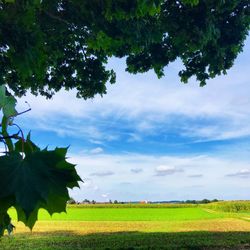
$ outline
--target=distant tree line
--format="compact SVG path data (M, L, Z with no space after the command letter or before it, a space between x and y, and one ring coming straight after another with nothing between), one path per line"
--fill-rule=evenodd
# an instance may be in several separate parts
M96 204L96 201L95 200L91 200L85 199L81 202L75 200L74 198L70 197L70 198L67 203L68 204Z
M217 199L213 199L211 200L207 199L203 199L201 200L188 200L182 201L178 200L170 201L162 201L146 202L154 204L153 203L157 204L161 203L162 204L167 203L184 204L206 204L220 201ZM94 200L92 200L84 199L84 200L80 202L75 200L75 199L71 197L68 201L67 203L70 204L94 204L99 203ZM141 201L133 201L127 202L115 200L113 202L111 199L107 202L103 202L105 203L114 204L127 204L131 203L135 204L137 203L141 203Z
M204 200L187 200L182 203L191 204L206 204L214 202L218 202L220 200L216 199L211 200L207 199L202 199Z

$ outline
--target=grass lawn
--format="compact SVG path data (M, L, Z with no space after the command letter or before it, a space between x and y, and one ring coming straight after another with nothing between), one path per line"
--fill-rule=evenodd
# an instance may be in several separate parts
M39 220L47 220L60 221L64 220L75 221L178 221L193 220L208 219L223 218L226 216L225 213L209 213L203 209L198 207L190 208L131 208L84 208L78 208L72 207L67 209L67 213L56 214L51 218L49 214L45 210L41 210L39 214ZM14 209L9 211L11 218L16 219L16 214Z
M68 209L68 215L62 214L51 217L43 211L39 214L39 221L35 226L32 233L21 223L14 223L17 227L16 231L13 237L4 236L0 241L0 250L30 249L49 250L60 249L64 250L79 249L250 249L250 222L245 218L226 213L206 211L199 207L189 208L84 208L76 208L72 207ZM13 210L10 211L11 216L15 215Z

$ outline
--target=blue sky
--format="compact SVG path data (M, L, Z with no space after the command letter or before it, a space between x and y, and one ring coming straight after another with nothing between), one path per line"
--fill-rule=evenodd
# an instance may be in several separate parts
M70 192L73 197L80 201L86 198L99 201L114 200L124 201L137 200L210 199L214 198L223 199L250 199L250 81L249 77L250 65L250 39L248 39L243 52L239 56L234 66L226 76L221 76L209 81L205 87L201 88L195 79L191 79L188 84L181 84L177 73L183 66L178 60L165 69L165 76L159 80L153 72L135 75L131 75L125 72L125 60L111 59L108 66L114 68L117 74L117 84L109 85L107 95L86 101L75 98L75 91L68 92L62 91L55 95L52 100L27 95L19 100L19 111L25 109L27 100L33 111L15 119L17 123L21 125L25 132L31 130L33 139L42 147L69 146L69 161L76 163L78 172L85 182L81 184L81 189L75 189Z

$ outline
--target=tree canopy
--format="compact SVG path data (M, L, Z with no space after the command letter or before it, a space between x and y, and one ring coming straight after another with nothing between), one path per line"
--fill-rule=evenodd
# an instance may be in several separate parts
M115 83L115 71L106 68L108 57L126 57L127 71L131 73L145 72L153 68L159 78L164 75L163 68L180 57L185 67L178 72L182 82L187 82L190 77L195 76L202 87L211 78L226 72L232 66L235 59L242 50L249 28L249 10L250 4L248 0L147 0L14 0L1 1L0 8L0 83L5 84L18 96L23 96L28 89L34 94L40 94L50 97L62 88L67 90L76 88L78 97L90 98L97 94L106 94L106 83Z

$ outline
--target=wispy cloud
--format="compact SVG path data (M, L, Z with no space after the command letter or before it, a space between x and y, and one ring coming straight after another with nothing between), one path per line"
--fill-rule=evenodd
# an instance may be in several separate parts
M96 172L89 174L92 176L102 177L107 176L114 175L114 172L110 171L104 171L102 172Z
M190 178L200 178L204 176L201 174L192 174L187 176Z
M91 154L98 154L103 152L104 151L103 148L99 147L95 148L91 150L90 151Z
M177 169L176 167L172 166L161 165L159 166L158 166L155 168L156 176L162 176L171 175L179 172L183 172L183 170L181 169Z
M142 172L144 170L141 168L133 168L132 167L131 172L137 174Z
M242 169L234 173L228 174L225 176L230 177L237 177L246 178L250 178L250 169Z
M89 138L89 142L93 144L102 145L103 145L103 142L101 141L90 139Z
M109 194L109 193L105 194L102 194L101 197L106 198L108 198Z

